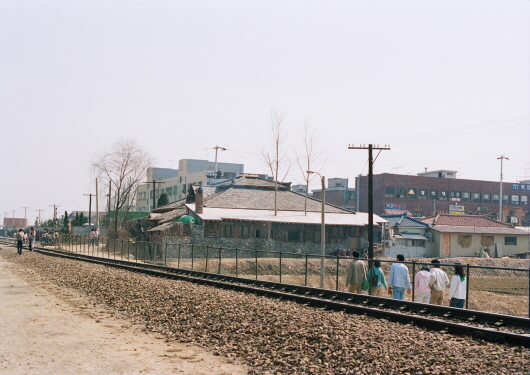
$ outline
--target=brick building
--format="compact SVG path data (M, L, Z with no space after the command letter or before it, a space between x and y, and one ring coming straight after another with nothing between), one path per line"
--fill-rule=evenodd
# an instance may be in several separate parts
M384 173L373 176L373 190L374 214L381 215L398 210L408 211L415 217L424 217L440 213L463 214L484 214L496 219L498 215L500 194L500 183L496 181L468 180L456 178L456 171L434 171L419 174L415 176ZM517 183L503 182L503 222L509 222L513 224L520 225L529 210L530 184L529 180ZM358 211L368 211L368 176L360 176L357 180L359 206Z

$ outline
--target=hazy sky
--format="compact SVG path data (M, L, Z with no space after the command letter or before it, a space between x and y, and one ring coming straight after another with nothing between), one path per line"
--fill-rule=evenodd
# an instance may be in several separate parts
M219 154L219 161L244 163L246 172L268 173L258 151L263 147L270 149L270 110L285 114L285 153L302 146L301 130L306 123L318 132L320 173L328 177L350 178L367 172L367 150L348 150L348 144L389 144L392 150L382 152L373 168L375 173L417 174L425 169L455 169L463 179L499 180L501 155L505 155L504 181L530 180L530 1L499 1L345 1L152 1L0 0L0 100L1 146L0 215L24 217L24 205L31 223L42 208L42 219L51 218L53 203L60 206L57 211L88 210L88 193L94 193L94 178L90 169L91 161L119 139L133 139L157 161L155 166L177 168L179 159L214 159L216 144L229 149ZM303 178L295 164L286 180L302 184ZM311 188L319 188L316 179Z

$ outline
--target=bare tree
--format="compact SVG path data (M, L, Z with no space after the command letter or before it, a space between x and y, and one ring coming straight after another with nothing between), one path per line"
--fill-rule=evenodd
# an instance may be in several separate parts
M281 181L283 181L289 172L290 166L289 160L283 152L282 144L284 143L285 139L284 123L285 115L277 112L278 111L271 111L271 131L273 148L273 152L269 152L263 148L261 152L263 160L270 170L274 181L275 194L274 197L274 214L277 215L277 204L278 182L280 179L280 173L282 173Z
M302 134L303 144L303 152L296 152L296 161L305 182L306 187L305 191L304 212L307 215L307 202L309 182L316 175L307 173L309 171L319 172L317 171L321 168L316 168L314 165L317 159L321 156L322 150L318 148L317 141L318 136L317 132L306 123L304 126Z
M147 153L141 149L134 140L121 140L113 144L111 152L106 152L95 161L92 166L98 176L102 176L105 181L108 181L108 185L113 196L112 205L115 212L115 216L113 225L114 233L117 235L120 224L120 214L127 213L132 205L136 197L137 187L146 177L147 171L152 162ZM125 221L127 215L121 215Z

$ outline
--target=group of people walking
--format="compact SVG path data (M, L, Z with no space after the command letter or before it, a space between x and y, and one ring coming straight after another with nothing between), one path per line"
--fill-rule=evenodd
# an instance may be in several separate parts
M23 245L27 243L29 248L29 251L33 251L33 250L35 246L35 241L37 234L33 227L30 227L30 229L27 234L23 229L19 229L19 231L15 234L15 238L17 246L17 251L20 256L22 252Z
M412 289L408 267L404 264L405 258L403 254L398 254L395 262L391 266L387 283L384 273L381 269L381 260L374 260L372 269L367 270L366 262L360 259L359 251L353 251L354 260L350 264L347 272L346 283L349 292L358 294L368 290L373 296L382 296L384 290L395 299L403 300L406 293L411 295ZM463 308L466 299L467 281L465 270L461 264L454 265L454 274L450 282L447 275L440 267L439 259L433 259L430 265L424 265L420 271L413 278L416 302L443 305L445 291L449 286L448 300L451 307Z

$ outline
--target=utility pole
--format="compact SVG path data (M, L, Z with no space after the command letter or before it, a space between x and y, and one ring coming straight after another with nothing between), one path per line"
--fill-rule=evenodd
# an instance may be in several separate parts
M368 239L369 243L368 252L368 259L371 261L373 258L373 247L374 243L373 232L373 162L376 160L373 160L372 151L375 150L380 150L376 158L382 150L390 150L390 146L386 145L382 147L369 144L368 146L364 145L360 146L354 146L350 145L347 149L368 149L369 157L368 191L368 217L369 221L368 226ZM371 263L368 268L371 269Z
M496 159L500 160L499 159L501 160L500 179L500 188L499 207L499 215L498 220L503 223L503 213L502 215L503 199L503 161L504 159L509 160L509 158L508 158L503 155L500 157Z
M216 146L212 149L215 149L215 172L217 173L218 169L217 171L217 162L218 150L224 151L227 150L226 148L218 146Z
M165 183L164 181L160 181L156 182L154 179L152 182L147 182L147 184L153 183L153 211L156 207L156 198L155 194L156 188L156 183L161 184Z
M55 229L57 225L56 226L57 216L57 208L61 206L57 205L53 204L55 205L51 205L49 206L54 208L53 217L53 225Z
M25 212L24 216L25 220L27 218L26 214L26 210L30 207L21 207L24 208Z
M45 210L42 209L36 209L38 210L34 210L39 212L38 216L39 215L38 219L39 227L41 223L41 212Z
M92 223L91 222L91 206L92 198L93 194L82 194L85 196L89 196L89 210L88 221L89 227Z
M98 181L96 177L95 181L96 189L96 227L99 232L99 213L98 196Z
M16 211L17 210L11 210L12 212L13 224L13 228L16 228L15 223L15 215L14 215Z

